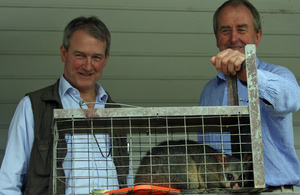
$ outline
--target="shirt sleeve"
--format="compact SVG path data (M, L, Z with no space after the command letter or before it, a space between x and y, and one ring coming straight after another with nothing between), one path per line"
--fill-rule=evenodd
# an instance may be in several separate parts
M7 146L6 144L5 156L4 156L0 171L0 195L15 195L22 194L21 190L23 185L26 181L29 162L31 150L34 138L34 130L33 115L32 111L31 104L29 97L25 96L18 105L16 109L9 128Z
M298 97L300 96L300 88L295 77L292 72L287 69L283 67L277 66L277 68L272 71L262 70L258 70L259 95L261 99L265 100L271 104L265 103L262 104L267 111L274 116L284 116L290 113L298 111L300 107L300 102Z

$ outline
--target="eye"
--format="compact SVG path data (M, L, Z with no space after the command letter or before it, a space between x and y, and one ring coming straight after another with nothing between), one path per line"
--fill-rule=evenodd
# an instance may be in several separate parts
M221 30L221 33L226 35L227 34L228 34L232 31L229 29L225 29Z
M75 57L80 59L85 57L86 56L82 53L75 53Z
M231 26L227 25L223 26L221 26L219 30L220 33L224 35L229 35L232 31L232 30Z
M234 178L232 174L227 174L227 180L230 181L234 179L232 178Z
M247 32L245 28L241 28L237 30L239 31L237 32L242 33L246 33Z
M93 59L96 61L102 61L103 57L101 56L93 56Z

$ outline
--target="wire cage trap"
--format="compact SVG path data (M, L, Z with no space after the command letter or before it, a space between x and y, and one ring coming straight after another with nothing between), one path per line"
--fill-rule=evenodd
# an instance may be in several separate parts
M164 107L130 108L88 109L62 109L54 110L53 179L53 194L96 194L102 192L113 194L182 194L187 193L192 194L222 192L257 192L262 190L265 186L259 105L257 84L255 46L249 44L246 48L246 62L248 81L249 106L237 106L233 96L229 106L201 107ZM233 79L231 81L228 96L237 94Z

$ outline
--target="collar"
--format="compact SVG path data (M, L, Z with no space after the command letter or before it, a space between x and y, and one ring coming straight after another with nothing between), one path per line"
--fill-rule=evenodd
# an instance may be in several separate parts
M60 78L59 87L59 93L60 97L63 97L67 92L71 90L74 91L74 90L78 92L78 89L74 88L64 77L63 74ZM108 95L103 88L99 83L96 83L96 102L107 102L108 96Z

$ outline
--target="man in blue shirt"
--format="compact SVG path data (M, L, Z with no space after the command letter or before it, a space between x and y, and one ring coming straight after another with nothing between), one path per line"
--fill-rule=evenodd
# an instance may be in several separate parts
M292 113L298 111L300 104L300 88L292 72L284 67L271 64L261 61L257 58L257 70L261 115L265 173L265 181L269 191L288 191L293 189L293 186L300 186L300 168L298 159L295 150L294 143L292 117ZM229 0L217 9L214 16L214 30L217 46L221 52L211 58L211 62L219 73L215 78L207 83L202 92L200 100L200 106L224 106L228 105L226 80L225 75L236 75L238 79L238 91L239 101L241 105L248 105L248 97L246 69L241 66L245 59L244 50L246 44L255 44L257 47L262 37L262 32L260 18L259 14L255 7L246 0ZM208 136L213 140L205 140L210 142L218 141L219 137L214 140L213 136ZM226 135L222 140L230 141L230 136Z
M57 94L59 101L64 109L77 108L104 108L105 103L111 100L100 84L97 83L101 75L109 57L110 39L110 34L104 23L95 17L86 18L81 16L71 21L65 29L63 43L60 48L61 58L64 63L64 73L56 84L57 88L52 94ZM44 169L37 165L45 163L45 166L51 164L52 156L45 158L47 162L32 162L31 157L35 151L52 146L47 145L53 141L53 136L49 138L41 148L36 149L36 141L46 141L37 139L36 134L38 127L35 127L36 117L33 109L35 104L27 94L20 102L17 107L10 126L6 150L0 171L0 195L7 195L30 194L46 194L51 193L51 167ZM110 148L110 139L108 134L97 134L92 135L88 134L72 135L65 135L66 144L68 147L62 166L66 180L62 182L65 190L64 194L89 194L94 188L108 190L118 189L119 182L114 159L107 148ZM89 158L93 156L94 161L78 161L74 162L69 159L76 158ZM46 176L46 181L41 188L37 185L41 182L31 178L39 178L44 179ZM71 150L70 146L78 144L80 145L80 153L76 153L76 147ZM96 104L79 105L81 101L88 102L95 102ZM91 143L81 143L82 138L90 140ZM131 178L128 175L127 184L132 184ZM33 172L31 172L32 163L36 163ZM93 167L93 170L87 170L86 167ZM53 121L53 117L45 120Z

